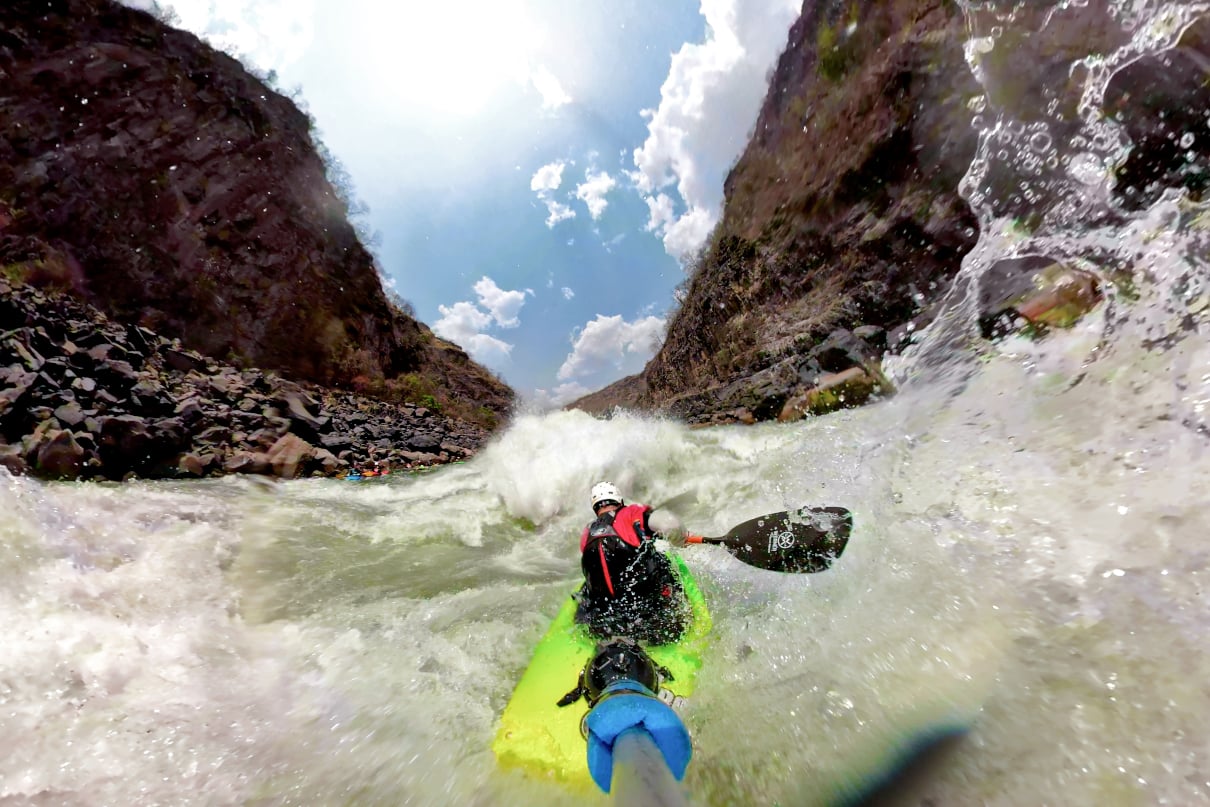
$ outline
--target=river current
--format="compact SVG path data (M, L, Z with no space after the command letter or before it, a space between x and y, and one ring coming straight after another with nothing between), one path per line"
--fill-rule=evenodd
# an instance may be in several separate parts
M187 483L57 484L0 476L0 805L583 805L584 797L497 767L490 748L496 722L537 641L578 578L577 542L592 481L612 479L635 500L665 503L689 530L716 535L754 515L806 505L845 505L856 515L850 546L829 572L781 575L745 566L718 547L687 547L682 554L702 587L716 623L697 691L682 710L696 750L685 783L694 804L829 804L866 795L917 750L933 750L875 796L891 805L1189 804L1210 802L1210 542L1210 321L1210 206L1171 189L1137 211L1105 217L1104 166L1120 159L1122 145L1055 144L1014 123L1011 110L986 108L982 143L963 188L980 216L981 235L940 315L905 355L885 362L900 392L874 405L790 424L690 430L672 421L626 416L600 421L575 412L521 415L473 461L427 473L367 481L226 479ZM991 343L977 337L978 291L1000 260L1040 254L1100 272L1106 300L1071 329ZM1139 2L1110 3L1131 41L1103 71L1089 70L1082 116L1091 144L1106 122L1093 111L1114 71L1143 54L1163 53L1205 9L1199 4ZM991 169L1028 172L1044 223L1028 234L996 212ZM986 3L970 2L972 64L997 45ZM1045 144L1039 167L1020 162L1029 142ZM1099 268L1129 267L1130 284Z

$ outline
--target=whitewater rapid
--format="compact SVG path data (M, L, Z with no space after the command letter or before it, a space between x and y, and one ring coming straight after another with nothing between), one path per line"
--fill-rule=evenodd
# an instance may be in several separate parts
M833 569L817 575L780 575L746 567L716 547L689 547L684 556L703 587L717 624L698 690L683 714L696 746L686 785L699 804L820 803L857 792L917 742L962 729L912 787L942 804L1188 804L1206 799L1210 661L1205 580L1208 469L1205 436L1162 413L1195 393L1171 388L1173 363L1206 368L1205 346L1163 355L1131 351L1083 366L1105 323L1094 316L1071 334L991 348L960 382L914 388L874 406L795 424L691 430L670 422L624 417L602 422L576 412L522 417L474 461L427 474L356 483L342 481L49 484L5 476L0 482L3 587L0 591L0 796L15 804L582 804L555 786L498 769L489 749L495 722L536 641L577 578L576 541L590 481L612 477L635 498L656 503L681 495L677 516L690 528L714 534L754 515L806 504L841 504L857 514L853 539Z
M690 430L673 422L627 416L598 421L577 412L521 415L474 460L429 473L358 482L308 480L280 483L240 478L185 483L69 484L0 477L0 805L583 805L584 798L498 767L489 749L496 721L536 642L578 578L577 540L592 482L610 478L637 501L678 501L674 513L688 529L716 535L755 515L807 505L845 505L856 515L851 543L829 572L784 576L744 566L718 547L687 547L683 556L702 587L716 624L696 692L682 711L696 750L685 782L694 804L826 804L863 794L910 752L947 737L884 797L891 803L1181 805L1210 802L1210 605L1205 594L1210 525L1210 323L1210 206L1174 189L1131 215L1084 216L1109 204L1094 166L1122 157L1047 141L989 107L979 154L964 185L980 219L981 235L939 317L906 355L884 363L900 392L875 405L791 424ZM1100 274L1106 301L1071 330L991 344L978 338L979 287L1000 260L1027 255L1129 269L1130 283ZM1023 182L1045 183L1051 205L1032 234L993 214L983 179L1004 153L1023 156L1032 141L1056 152L1007 170L1057 166ZM1092 106L1117 67L1170 46L1201 3L1112 2L1142 34L1087 87ZM972 53L997 46L972 24ZM1091 110L1089 132L1107 124Z

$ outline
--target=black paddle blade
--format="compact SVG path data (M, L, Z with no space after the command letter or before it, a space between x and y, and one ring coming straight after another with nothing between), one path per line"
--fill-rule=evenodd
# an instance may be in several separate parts
M775 513L754 518L735 527L727 535L720 538L702 537L701 542L722 545L739 560L754 566L773 571L795 573L812 573L825 570L843 552L851 532L853 519L851 511L841 507L818 507Z

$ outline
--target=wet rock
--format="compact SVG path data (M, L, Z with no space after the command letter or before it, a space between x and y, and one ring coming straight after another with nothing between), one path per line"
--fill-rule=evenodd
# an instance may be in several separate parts
M867 356L879 355L886 350L887 343L887 337L886 330L882 327L871 325L864 325L853 329L852 334L871 349Z
M1101 302L1100 280L1092 271L1072 266L1038 255L998 262L987 272L987 280L982 284L980 328L984 338L996 339L1028 329L1032 336L1043 335L1048 327L1069 328Z
M86 451L76 441L72 433L66 430L53 430L46 432L44 440L37 445L35 466L40 476L53 479L75 479L79 477L86 458Z
M838 373L853 367L860 366L874 355L875 351L866 343L853 333L843 329L833 330L822 343L810 351L810 357L815 360L824 371L830 373Z
M889 383L881 373L872 367L854 367L821 378L815 386L796 395L787 401L777 418L781 422L795 421L807 415L819 415L845 408L850 408L864 404L877 394L889 392Z
M738 379L720 389L712 401L702 398L689 399L694 403L686 405L697 407L709 414L721 413L740 409L753 413L759 419L764 420L775 416L787 398L799 384L798 357L790 357L750 376Z
M21 475L26 473L28 469L22 455L22 450L20 446L4 444L0 444L0 467L4 467L11 473L15 475Z

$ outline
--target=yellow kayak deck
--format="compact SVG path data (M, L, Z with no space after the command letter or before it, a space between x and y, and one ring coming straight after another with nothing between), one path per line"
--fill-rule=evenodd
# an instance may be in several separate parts
M560 781L574 787L595 789L586 763L586 744L579 726L588 706L583 700L565 707L557 706L558 700L577 686L580 673L595 651L596 643L584 626L574 623L577 602L569 596L534 651L533 655L502 714L492 749L503 767L519 767L535 777ZM711 622L703 595L681 558L670 553L669 557L680 579L692 613L692 622L682 639L674 644L644 647L652 659L671 673L671 679L661 686L681 699L692 694Z

